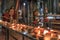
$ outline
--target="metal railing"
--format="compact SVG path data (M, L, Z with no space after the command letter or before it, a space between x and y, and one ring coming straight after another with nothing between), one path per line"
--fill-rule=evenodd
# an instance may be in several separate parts
M15 40L37 40L37 39L28 34L24 34L21 32L16 31L7 27L3 27L5 26L2 27L5 29L5 40L9 40L10 39L9 36L10 36Z

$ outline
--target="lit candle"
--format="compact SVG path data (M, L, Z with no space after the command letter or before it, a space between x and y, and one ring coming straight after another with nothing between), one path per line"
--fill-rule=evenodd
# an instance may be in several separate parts
M52 32L55 30L50 30Z
M11 26L14 28L16 26Z
M16 30L14 25L13 27L12 25L12 29L15 30Z
M0 20L1 23L3 21L1 20Z
M18 27L21 25L17 24Z
M4 25L7 26L8 22L5 21Z
M13 22L12 27L14 24Z
M23 26L25 26L24 24Z
M40 35L40 30L38 30L38 34Z
M48 33L48 30L44 30L43 34L46 35L44 34Z
M40 28L40 26L37 27Z
M2 20L0 20L0 24L2 24Z

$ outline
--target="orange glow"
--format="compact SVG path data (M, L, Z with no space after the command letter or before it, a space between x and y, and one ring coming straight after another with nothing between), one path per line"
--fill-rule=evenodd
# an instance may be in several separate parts
M48 30L44 30L43 34L46 35L44 34L48 33Z
M12 27L14 24L13 22Z
M53 31L55 30L51 30L49 31Z
M16 26L11 26L14 28Z
M1 20L0 20L1 23L3 21Z
M38 30L38 34L40 34L40 30Z
M40 26L37 27L40 28Z
M18 27L21 25L17 24L17 28Z

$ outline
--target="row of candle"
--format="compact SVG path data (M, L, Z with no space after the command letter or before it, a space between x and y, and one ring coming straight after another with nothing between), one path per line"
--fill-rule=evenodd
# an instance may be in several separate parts
M48 34L49 35L51 35L51 32L55 31L53 30L48 30L44 28L39 27L41 26L36 27L30 26L23 24L11 23L4 21L0 20L0 24L1 24L10 28L16 31L22 32L26 32L31 35L37 37L35 38L42 37Z

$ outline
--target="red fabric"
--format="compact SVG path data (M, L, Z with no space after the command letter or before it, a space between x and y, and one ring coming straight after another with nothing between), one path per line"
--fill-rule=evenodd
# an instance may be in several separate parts
M37 21L32 22L35 24L37 24Z
M1 16L3 17L3 21L8 21L9 19L9 14L7 13L5 13Z
M2 15L3 19L2 17L3 21L8 21L9 22L10 21L10 17L9 13L5 13ZM12 16L14 20L15 18L16 20L16 14L15 14Z
M46 17L44 21L45 22L49 22L49 19Z

